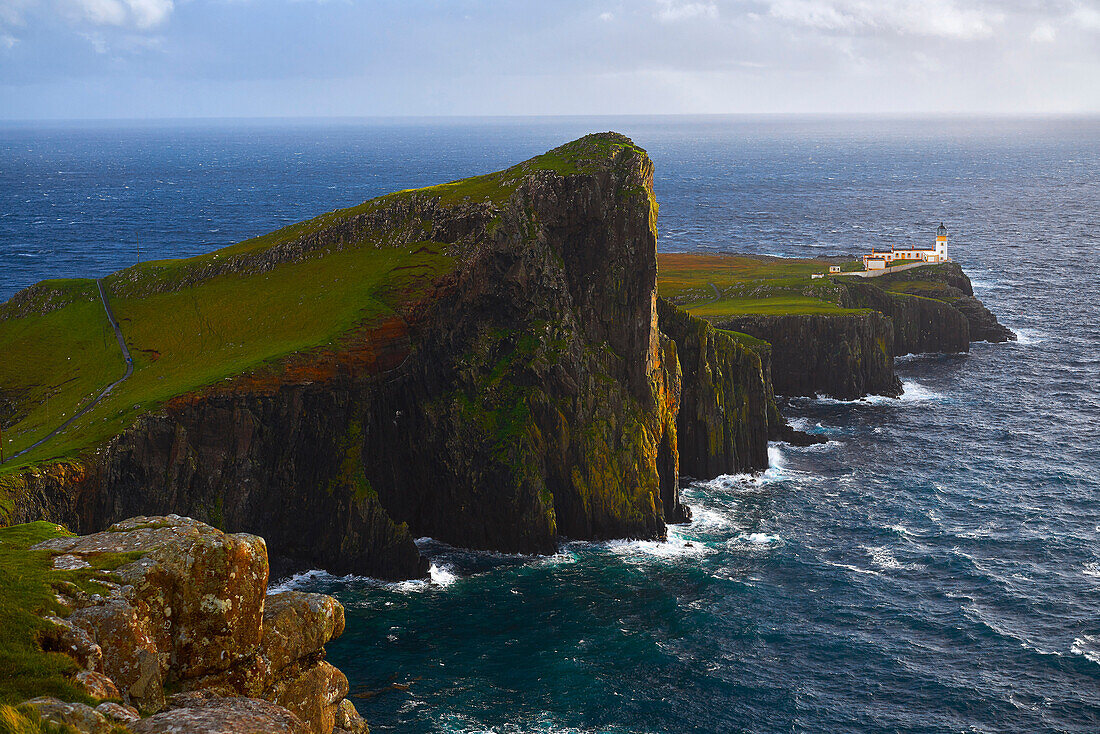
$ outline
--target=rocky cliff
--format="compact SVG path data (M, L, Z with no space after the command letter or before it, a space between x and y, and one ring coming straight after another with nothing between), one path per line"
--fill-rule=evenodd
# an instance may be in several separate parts
M203 261L168 285L141 271L108 279L111 291L133 299L191 286L207 277L274 272L283 264L350 247L383 249L424 241L456 263L390 317L363 323L340 342L166 401L100 446L68 462L42 464L0 478L10 499L7 522L46 518L89 532L133 514L186 514L228 529L266 536L279 572L309 565L394 579L422 575L427 568L411 539L427 535L461 546L523 552L551 552L559 538L663 537L666 523L680 521L688 514L679 501L676 421L681 385L675 345L658 331L656 306L656 205L652 191L652 165L646 154L620 135L587 136L547 155L552 164L522 164L492 179L494 196L483 195L483 180L458 199L451 190L395 195L372 204L367 212L327 224L323 217L297 237L283 236L278 247Z
M845 280L841 302L844 307L871 309L888 317L893 327L892 355L897 356L908 354L965 352L969 350L970 334L968 318L952 305L927 297L887 291L871 283L850 278Z
M901 387L893 368L893 357L909 354L967 352L972 341L1005 341L1016 337L974 296L970 280L955 262L916 268L902 273L871 279L836 277L831 280L837 290L832 297L838 307L855 311L833 314L751 314L712 318L717 327L746 333L770 343L772 352L772 378L776 394L791 396L827 395L848 400L870 394L899 395Z
M712 326L706 321L688 314L660 298L658 308L661 331L675 342L682 376L680 406L676 423L678 439L680 472L685 475L701 478L767 469L767 446L771 425L779 420L765 370L758 354Z
M62 653L76 662L66 676L81 693L66 700L48 696L33 698L22 705L23 714L88 733L204 734L210 732L285 732L319 734L366 731L366 726L346 696L349 687L345 676L325 660L324 644L344 631L344 608L330 596L295 592L267 593L268 563L263 539L252 535L229 535L187 517L133 517L92 535L74 538L61 533L28 549L27 555L46 554L60 574L52 582L56 600L43 614L38 639L44 653ZM100 590L92 594L63 577L66 572L78 579L81 569L101 568L106 558L118 566L90 577Z
M971 282L958 263L953 262L932 266L925 266L901 273L883 276L874 282L880 287L893 292L909 294L947 304L962 314L967 320L969 341L1005 342L1016 339L1016 335L1009 329L998 322L994 314L975 297ZM956 351L948 349L940 350L933 349L922 350L914 349L908 351Z
M780 395L797 396L829 395L843 399L854 399L868 394L899 395L902 387L893 370L894 328L889 318L875 311L838 315L814 314L759 315L752 314L716 320L716 327L746 333L770 343L772 351L772 380L775 392Z

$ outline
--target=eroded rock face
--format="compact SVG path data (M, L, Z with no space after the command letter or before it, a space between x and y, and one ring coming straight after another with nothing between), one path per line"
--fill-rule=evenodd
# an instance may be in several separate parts
M721 475L763 470L768 467L767 444L773 430L769 423L780 420L774 405L760 356L712 327L707 321L694 317L660 298L658 305L662 332L674 340L682 372L682 390L677 420L680 472L702 480Z
M74 557L95 566L108 558L120 563L105 583L106 594L89 596L71 585L61 590L60 600L73 610L66 619L50 617L51 631L43 641L46 648L68 654L85 668L73 677L95 699L122 698L123 704L106 702L96 708L50 700L28 701L44 719L67 723L83 732L109 731L111 726L131 725L135 732L305 732L331 734L337 721L351 721L347 677L324 660L324 645L344 631L344 610L332 596L294 592L267 595L268 567L264 540L248 534L229 535L193 519L174 516L132 518L90 536L48 539L34 549L52 551L68 565ZM135 724L137 714L130 703L148 713L164 712ZM186 692L166 698L165 686Z
M268 659L271 669L278 671L292 663L319 651L327 641L340 636L344 630L345 622L343 606L332 597L327 595L291 591L267 595L263 617L263 634L260 653Z
M772 348L772 380L776 394L791 396L827 395L842 399L855 399L871 394L896 396L901 394L901 384L894 372L894 330L890 319L879 312L834 315L819 314L765 315L749 315L719 319L715 327L745 333L768 342Z

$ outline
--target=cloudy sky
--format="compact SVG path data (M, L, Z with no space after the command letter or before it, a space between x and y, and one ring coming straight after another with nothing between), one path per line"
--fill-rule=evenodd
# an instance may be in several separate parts
M718 113L760 112L887 113L1100 113L1100 0L304 0L0 0L0 119L69 118Z

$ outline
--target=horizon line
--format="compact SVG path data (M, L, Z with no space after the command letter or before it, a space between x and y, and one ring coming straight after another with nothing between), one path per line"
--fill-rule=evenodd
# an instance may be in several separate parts
M495 114L477 115L455 114L329 115L322 116L294 115L214 116L82 117L0 118L0 126L36 124L159 123L243 122L398 121L470 121L501 120L638 119L709 118L804 119L957 120L975 119L998 120L1086 119L1100 118L1100 110L1087 112L812 112L641 113L625 113Z

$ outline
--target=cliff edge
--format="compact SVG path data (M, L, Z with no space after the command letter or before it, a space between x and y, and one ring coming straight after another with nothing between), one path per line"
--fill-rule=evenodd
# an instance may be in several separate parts
M656 207L649 156L621 134L593 134L501 172L425 189L393 194L197 258L140 264L102 280L134 359L134 375L65 432L2 468L0 507L8 524L45 518L87 533L129 516L176 513L267 538L278 573L309 566L395 579L424 575L427 568L412 539L427 535L455 545L513 552L551 552L561 535L575 538L664 537L665 525L688 517L679 499L676 417L682 388L675 344L659 331L656 304ZM5 376L4 435L26 446L45 430L41 396L51 393L55 416L66 397L75 410L117 368L118 356L104 355L99 330L89 339L79 325L101 310L91 280L41 283L0 307L0 340L22 349L23 368ZM12 336L48 326L68 354L86 355L75 369L45 340L36 354Z

